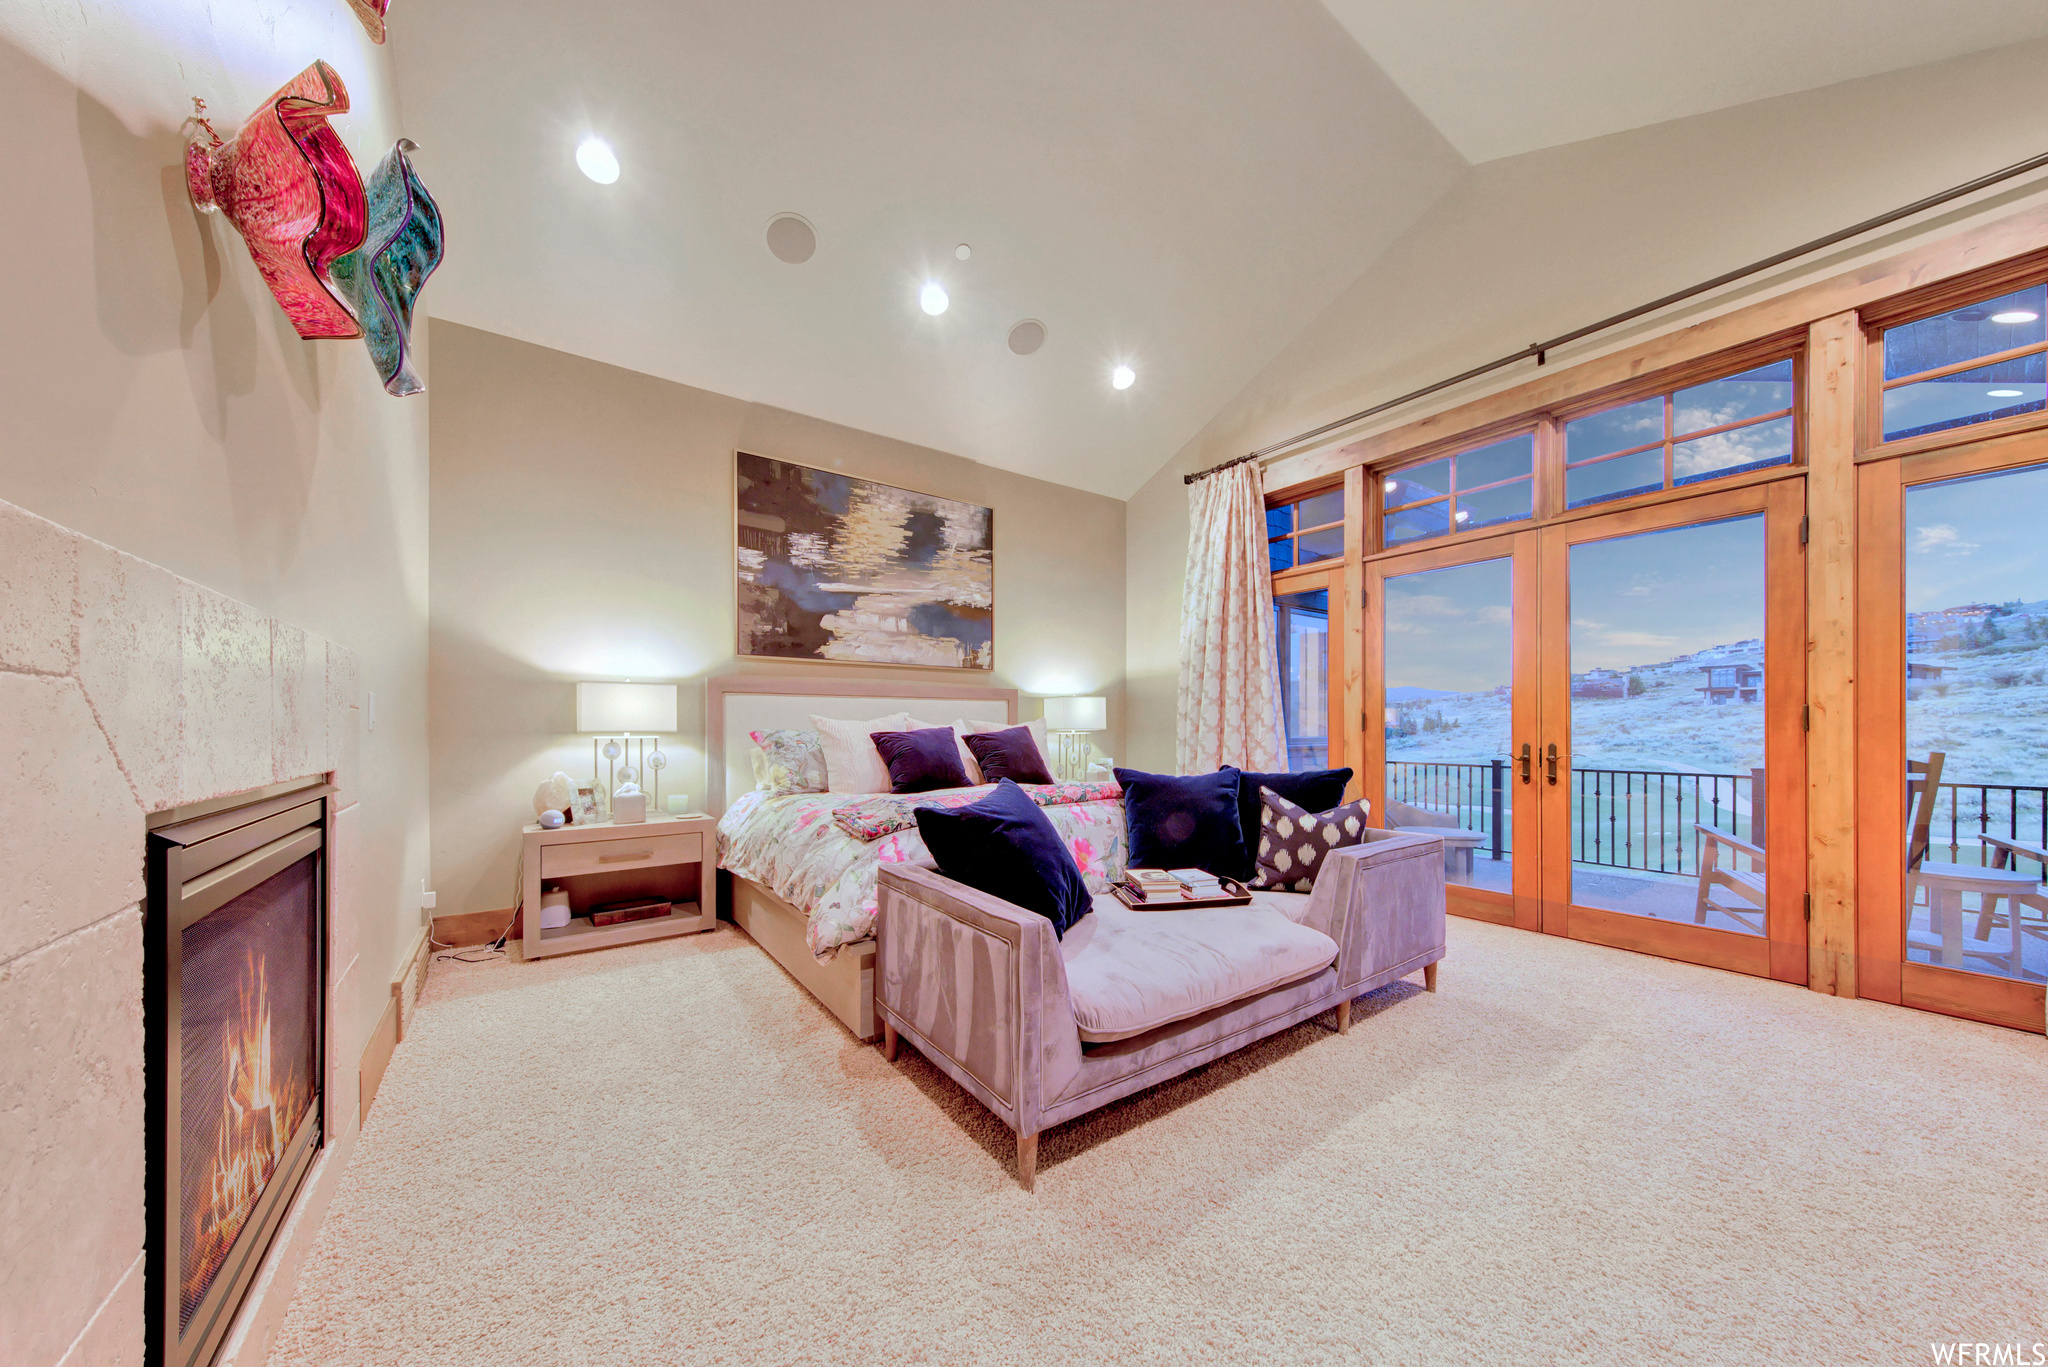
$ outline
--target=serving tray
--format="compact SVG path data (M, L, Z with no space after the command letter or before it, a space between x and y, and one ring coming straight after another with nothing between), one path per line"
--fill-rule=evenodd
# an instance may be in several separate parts
M1149 902L1135 896L1126 884L1118 883L1111 889L1118 900L1131 909L1145 912L1185 910L1207 908L1242 906L1250 904L1253 899L1249 891L1236 880L1224 878L1218 880L1227 888L1236 889L1234 893L1219 898L1187 899L1175 901Z

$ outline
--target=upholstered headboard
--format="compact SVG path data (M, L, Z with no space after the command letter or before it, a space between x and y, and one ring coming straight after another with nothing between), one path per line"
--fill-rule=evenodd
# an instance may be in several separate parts
M750 731L809 727L812 714L842 719L860 719L906 710L918 719L943 725L956 719L1015 724L1018 711L1018 691L977 685L728 675L706 682L707 811L722 815L728 800L753 788Z

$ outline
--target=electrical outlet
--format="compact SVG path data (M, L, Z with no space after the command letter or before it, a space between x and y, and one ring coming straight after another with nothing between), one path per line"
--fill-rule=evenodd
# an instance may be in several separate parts
M437 892L428 890L426 885L427 879L421 878L421 908L425 910L434 910L437 902Z

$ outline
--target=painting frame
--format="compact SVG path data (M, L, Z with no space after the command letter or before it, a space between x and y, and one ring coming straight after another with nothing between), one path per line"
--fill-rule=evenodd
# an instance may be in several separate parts
M735 576L735 656L742 661L993 674L995 670L994 508L850 473L735 447L732 468L732 565ZM778 578L803 573L778 543L790 526L778 514L811 520L813 554L820 536L831 536L830 551L838 552L848 509L831 509L833 499L874 509L893 506L918 517L920 525L901 530L904 540L922 544L922 554L877 567L899 582L855 587L827 582L796 585L795 592L844 600L824 613L794 605L778 585L770 598L755 577L772 556ZM845 640L846 622L832 619L880 596L889 612L861 614L871 623L887 618L899 639L876 642L867 631ZM798 631L763 631L762 616L799 619ZM887 542L898 530L884 522L868 528ZM929 620L915 630L904 629L922 615ZM806 487L794 491L786 486L794 478ZM891 652L925 658L886 658ZM760 649L765 638L778 648Z

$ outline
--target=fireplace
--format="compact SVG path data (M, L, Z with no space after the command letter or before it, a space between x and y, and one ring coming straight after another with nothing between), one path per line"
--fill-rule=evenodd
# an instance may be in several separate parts
M152 823L148 851L149 899L145 924L145 990L147 1158L146 1361L149 1367L206 1367L216 1358L272 1239L323 1143L326 917L331 786L305 785L170 814Z

